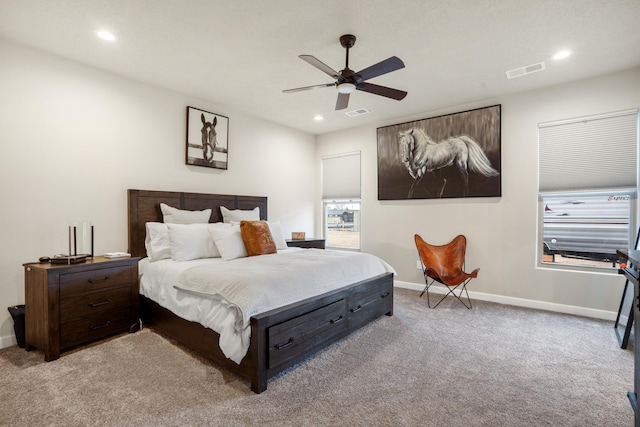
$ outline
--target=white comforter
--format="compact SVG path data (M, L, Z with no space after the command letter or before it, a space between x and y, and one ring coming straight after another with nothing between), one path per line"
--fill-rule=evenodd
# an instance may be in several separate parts
M141 293L183 318L200 323L220 334L220 348L227 357L239 364L248 350L250 334L249 320L251 316L338 288L368 278L387 272L395 273L391 266L377 257L365 253L311 249L290 248L276 254L225 261L218 258L183 262L164 260L151 263L141 261Z

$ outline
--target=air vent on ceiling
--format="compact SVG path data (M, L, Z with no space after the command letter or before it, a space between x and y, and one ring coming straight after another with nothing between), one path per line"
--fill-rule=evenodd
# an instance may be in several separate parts
M370 111L364 108L358 108L360 109L353 110L345 113L346 115L350 117L354 117L370 113Z
M543 62L534 64L506 71L505 73L508 79L510 79L523 76L537 72L545 70L545 63Z

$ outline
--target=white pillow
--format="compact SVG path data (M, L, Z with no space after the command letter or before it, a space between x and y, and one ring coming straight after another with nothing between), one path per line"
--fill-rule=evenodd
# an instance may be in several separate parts
M220 253L209 232L210 229L221 227L230 228L231 226L219 223L211 224L167 224L170 247L171 258L176 261L186 261L203 258L213 258L220 257Z
M223 228L221 227L208 229L221 255L222 259L227 260L231 260L248 256L240 230L239 226L235 225Z
M284 235L282 231L280 221L267 221L269 228L277 250L287 249L288 247Z
M260 214L259 207L257 207L252 210L230 210L223 206L220 207L223 218L223 223L231 223L233 220L238 222L243 220L256 221L260 220Z
M163 222L166 223L183 224L204 223L208 223L210 219L212 210L211 209L207 209L200 211L195 211L181 210L162 203L160 205L163 216Z
M148 258L150 262L157 261L163 259L171 258L170 242L169 238L167 225L163 223L149 222L146 225L146 232L145 245Z

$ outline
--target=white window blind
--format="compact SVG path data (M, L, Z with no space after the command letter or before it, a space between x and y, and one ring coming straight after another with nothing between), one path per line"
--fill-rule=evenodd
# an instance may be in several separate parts
M637 173L638 109L539 124L539 191L543 192L636 187Z
M360 152L322 158L322 199L360 199L361 180L360 173Z

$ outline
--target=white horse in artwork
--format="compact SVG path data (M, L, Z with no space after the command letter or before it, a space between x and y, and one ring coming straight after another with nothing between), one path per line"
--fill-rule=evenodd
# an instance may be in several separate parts
M462 176L463 184L463 197L467 196L469 175L469 171L488 177L498 176L499 172L494 169L481 147L471 138L465 135L456 137L451 137L438 142L433 141L425 132L418 128L413 128L407 131L399 132L400 157L403 163L408 170L414 181L409 191L408 198L411 198L415 188L426 174L452 165L456 166ZM442 178L444 182L437 197L442 196L447 182L446 178Z

